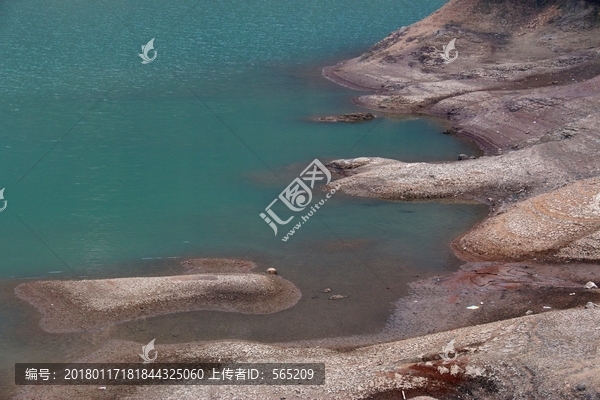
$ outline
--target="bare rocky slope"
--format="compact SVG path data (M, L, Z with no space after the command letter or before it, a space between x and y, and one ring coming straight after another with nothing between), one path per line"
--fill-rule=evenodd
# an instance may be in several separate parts
M357 97L356 102L370 108L391 113L418 113L443 117L452 124L450 132L471 138L485 150L485 157L448 163L404 163L400 160L365 158L332 161L328 166L343 178L334 182L347 194L395 200L442 200L461 201L476 200L491 204L493 213L503 212L515 224L527 222L510 214L520 212L521 208L506 206L560 188L574 181L598 176L600 169L600 129L600 4L589 1L525 1L453 0L424 20L398 30L377 44L366 54L323 70L327 77L342 84L369 89L375 93ZM566 230L559 223L543 227L551 237L560 228L561 239L552 245L553 252L580 240L561 253L563 259L571 257L593 261L600 244L596 239L598 226L589 226L584 239L578 229ZM511 251L497 252L497 256L485 255L487 245L506 233L499 224L486 223L486 229L464 238L457 250L465 246L470 259L487 260L500 259ZM520 247L517 259L533 259L542 249L531 242L515 240ZM440 54L443 45L454 38L458 54L456 61L446 64ZM589 202L589 197L581 197L575 200L582 207ZM469 246L478 246L480 250L469 251Z

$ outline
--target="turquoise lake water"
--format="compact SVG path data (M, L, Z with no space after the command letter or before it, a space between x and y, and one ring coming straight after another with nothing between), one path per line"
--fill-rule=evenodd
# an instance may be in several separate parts
M0 278L2 285L0 308L0 387L17 361L63 361L102 345L93 334L51 335L39 331L37 313L12 295L12 288L23 279L154 275L176 271L178 262L187 257L251 258L265 269L272 266L301 289L304 297L295 307L270 316L256 316L203 312L155 318L118 326L107 336L142 341L157 337L157 343L225 338L277 341L380 332L390 312L391 302L406 291L406 283L415 277L452 270L458 264L447 245L486 214L484 206L433 203L405 204L335 195L300 231L284 244L258 215L315 157L322 161L363 156L382 156L407 161L453 161L459 153L477 153L474 145L440 133L444 129L434 120L381 118L362 124L319 124L309 120L314 116L360 111L350 100L359 93L337 86L320 76L322 67L357 55L398 27L410 24L440 7L445 1L404 2L395 0L331 1L204 1L45 1L0 2L0 186L9 205L0 215ZM151 64L141 64L141 46L153 38L158 57ZM327 287L350 298L339 302L327 302L322 290Z

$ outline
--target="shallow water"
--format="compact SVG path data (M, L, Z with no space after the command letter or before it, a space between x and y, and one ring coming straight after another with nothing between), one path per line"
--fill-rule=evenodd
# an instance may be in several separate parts
M472 144L441 134L443 128L434 120L385 118L357 125L313 123L309 117L361 110L350 102L355 93L321 78L321 67L358 54L396 28L416 21L442 5L443 0L406 4L392 0L329 2L325 8L315 0L273 3L264 1L201 2L189 12L195 1L105 2L64 1L50 5L34 0L0 4L0 189L4 187L8 208L0 214L0 277L3 281L0 309L0 388L16 362L69 360L96 348L108 337L146 341L156 337L157 343L226 338L279 341L380 332L390 313L392 301L406 292L406 283L416 277L452 270L458 263L447 246L451 240L485 215L483 206L427 203L409 204L350 198L338 193L286 243L276 238L258 214L316 157L325 162L338 158L380 156L409 161L453 161L458 153L477 153ZM12 289L21 279L155 275L177 271L177 264L186 257L244 257L256 261L262 270L272 266L301 289L303 297L295 307L273 315L253 316L212 312L186 313L127 323L100 334L50 335L39 331L36 311L12 296ZM141 65L140 46L155 37L156 61ZM329 302L324 288L350 297Z

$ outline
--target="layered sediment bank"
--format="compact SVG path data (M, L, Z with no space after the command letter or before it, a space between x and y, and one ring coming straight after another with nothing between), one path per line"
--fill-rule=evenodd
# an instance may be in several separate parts
M27 301L42 313L41 327L48 332L59 333L103 328L115 323L158 315L188 311L207 310L253 314L264 314L273 313L293 306L301 297L300 291L290 282L280 277L266 274L238 273L223 273L219 274L197 274L177 276L129 278L71 281L43 281L24 283L16 287L15 291L18 297Z

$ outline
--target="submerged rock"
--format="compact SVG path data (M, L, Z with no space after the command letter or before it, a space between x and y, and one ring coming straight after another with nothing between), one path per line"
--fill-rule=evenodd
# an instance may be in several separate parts
M354 123L370 121L376 118L376 116L369 112L365 113L355 113L343 114L332 116L328 116L316 118L315 121L322 122L337 122Z

